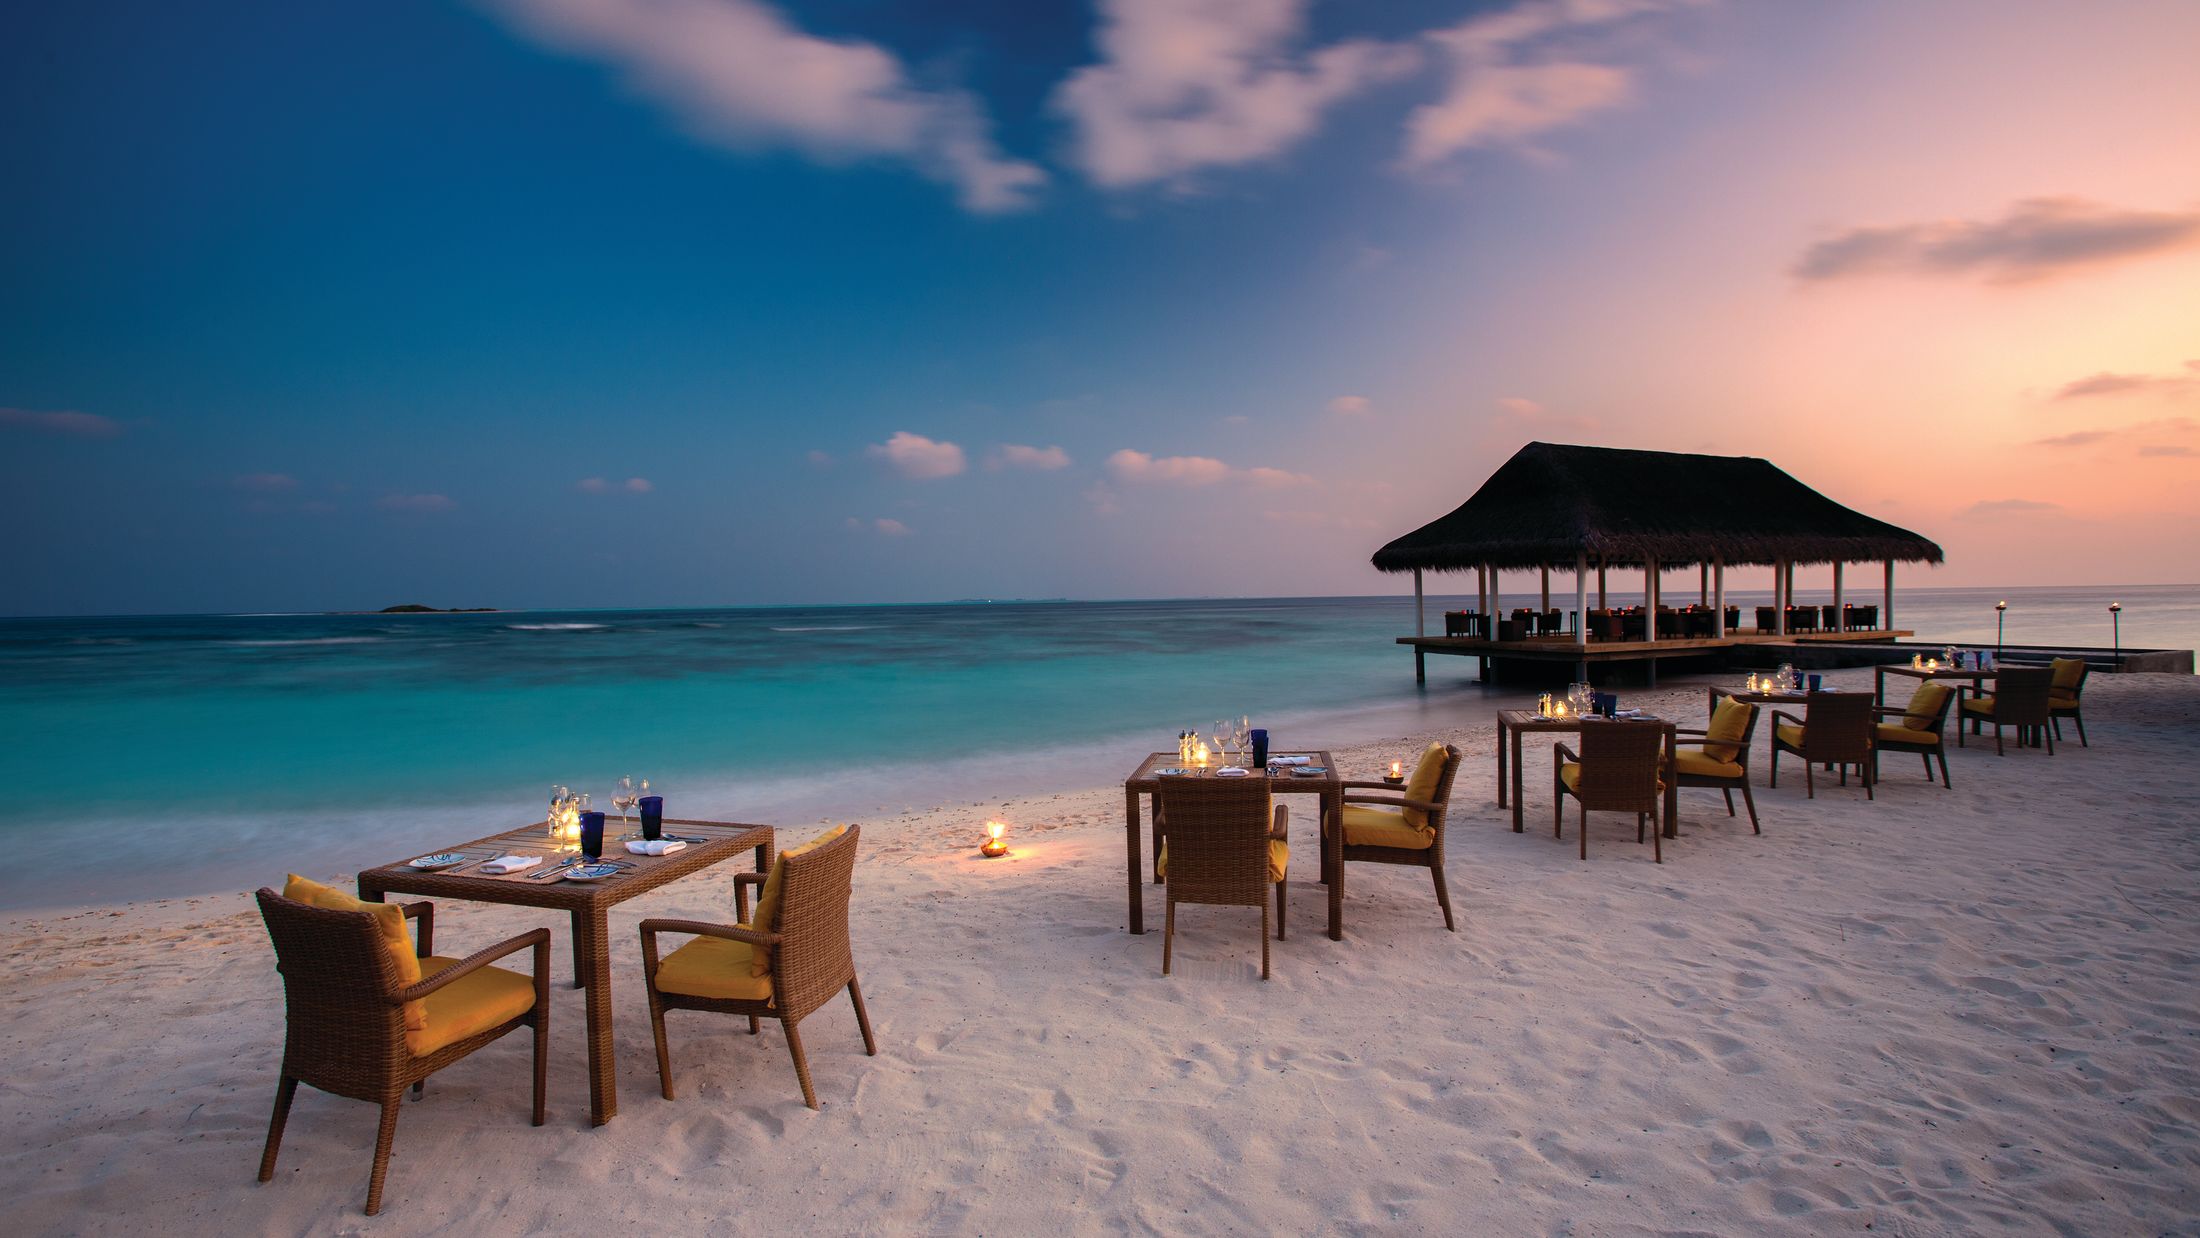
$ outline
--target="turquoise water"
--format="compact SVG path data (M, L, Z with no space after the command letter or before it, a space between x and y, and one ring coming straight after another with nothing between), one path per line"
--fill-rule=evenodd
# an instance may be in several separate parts
M788 822L939 806L958 794L1000 798L1051 788L1107 784L1180 730L1244 712L1277 732L1277 743L1342 743L1487 718L1487 699L1466 659L1432 659L1429 689L1415 688L1410 655L1392 640L1413 630L1412 599L1395 597L381 616L215 616L0 620L0 783L17 792L19 810L0 830L56 832L81 848L22 848L0 879L0 908L236 889L293 869L341 871L530 820L558 781L605 798L620 773L650 776L674 814ZM2105 590L1902 590L1898 622L1934 640L1992 641L1995 599L2009 598L2008 641L2109 645L2106 600L2122 600L2126 646L2200 645L2200 587ZM1319 735L1293 724L1321 714ZM1431 597L1431 616L1459 599Z

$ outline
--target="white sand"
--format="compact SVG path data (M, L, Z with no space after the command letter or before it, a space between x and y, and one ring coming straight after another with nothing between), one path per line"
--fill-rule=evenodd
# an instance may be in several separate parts
M1290 934L1263 985L1251 911L1182 911L1176 977L1160 977L1160 900L1149 886L1147 937L1125 934L1121 777L1138 754L1095 760L1092 790L867 821L855 905L858 963L883 1051L867 1060L845 1003L803 1024L823 1111L805 1110L777 1028L751 1039L738 1020L676 1013L670 1028L682 1099L658 1098L633 924L647 914L728 918L727 880L694 878L615 910L620 1116L600 1131L586 1127L582 994L569 988L562 917L444 902L437 941L455 954L542 922L558 933L550 1124L527 1125L527 1038L515 1035L438 1076L402 1116L383 1216L360 1215L375 1123L372 1107L301 1089L273 1184L253 1182L281 1052L282 997L263 930L243 894L14 919L3 991L8 1232L304 1233L576 1230L1035 1233L1396 1231L1464 1233L2192 1233L2200 1223L2200 758L2200 684L2189 678L2096 676L2087 687L2095 747L1953 754L1954 792L1892 758L1876 804L1855 788L1765 790L1757 753L1763 837L1724 816L1715 792L1683 792L1683 835L1658 868L1616 815L1595 824L1589 863L1549 835L1548 755L1531 743L1529 832L1514 836L1493 801L1492 727L1451 734L1470 754L1455 791L1448 871L1461 931L1445 933L1424 871L1353 866L1344 943L1326 939L1311 816L1295 820ZM1012 861L975 859L976 822L997 813L1017 824ZM1355 777L1414 750L1418 737L1338 754ZM1698 722L1701 685L1630 696Z

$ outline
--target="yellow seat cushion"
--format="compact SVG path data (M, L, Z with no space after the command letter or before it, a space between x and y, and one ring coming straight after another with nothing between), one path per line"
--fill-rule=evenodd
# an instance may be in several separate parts
M1923 731L1932 729L1943 708L1945 700L1954 690L1946 684L1928 681L1920 684L1914 692L1905 709L1903 726L1915 730Z
M1916 728L1904 723L1881 722L1875 725L1875 742L1910 747L1937 747L1940 741L1939 733L1933 730Z
M1782 722L1775 725L1775 734L1780 742L1792 748L1801 748L1805 739L1805 726Z
M1960 709L1963 714L1984 717L1992 717L1994 713L1994 698L1989 695L1984 697L1966 699L1961 702Z
M2080 659L2053 658L2051 662L2051 673L2050 690L2051 694L2075 695L2086 670L2086 663Z
M1267 878L1270 883L1277 883L1286 880L1289 860L1288 840L1279 838L1270 838L1268 848L1268 871ZM1156 873L1165 880L1167 874L1168 844L1164 838L1157 860ZM1351 812L1354 806L1346 806L1346 813Z
M1434 802L1446 763L1449 758L1446 746L1439 742L1431 742L1424 751L1403 788L1404 798L1428 802ZM1428 813L1424 810L1408 806L1402 809L1408 824L1417 829L1428 826Z
M1706 750L1677 749L1674 758L1677 771L1683 775L1738 779L1745 776L1744 768L1738 763L1728 760L1720 760L1710 753L1707 745Z
M427 1012L425 1028L406 1032L407 1047L415 1056L424 1056L519 1017L534 1007L535 984L529 976L492 965L468 974L431 994L421 1004ZM419 963L426 977L432 977L461 960L433 955Z
M375 917L382 944L396 966L399 987L408 987L422 979L421 965L402 910L397 904L364 901L344 891L289 873L283 893L284 898L320 909L369 913ZM420 1001L404 1002L402 1009L408 1034L426 1029L428 1014Z
M791 855L804 855L826 845L844 835L848 827L844 824L835 827L802 844L782 852L776 857L759 895L755 915L747 924L760 932L776 932L780 909L784 898L784 886L787 858ZM771 955L770 947L760 947L754 953L752 967L754 976L762 977L769 974Z
M1740 751L1740 744L1753 719L1756 706L1730 697L1723 697L1714 710L1701 745L1702 753L1719 762L1732 762Z
M1345 845L1425 850L1433 845L1435 831L1432 826L1414 826L1407 815L1410 810L1379 805L1345 804L1342 811Z
M2081 708L2079 698L2073 695L2051 693L2049 702L2051 710L2064 711L2076 711Z
M654 981L658 991L712 999L766 1001L773 995L768 964L760 974L755 964L756 948L749 943L710 937L696 937L662 959Z

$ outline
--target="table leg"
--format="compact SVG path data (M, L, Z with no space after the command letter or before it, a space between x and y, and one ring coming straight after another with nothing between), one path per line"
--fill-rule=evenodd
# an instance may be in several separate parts
M586 1008L590 1087L591 1125L602 1126L616 1114L616 1060L614 1052L607 910L600 908L587 913L573 913L583 953L587 978Z
M1524 833L1524 789L1521 783L1522 773L1522 733L1516 728L1511 731L1510 750L1513 783L1512 816L1512 828L1515 833Z
M586 924L587 913L581 910L574 910L571 914L571 941L573 954L574 976L572 987L578 989L586 987L589 977L588 961L584 943L587 931Z
M1330 875L1328 890L1329 908L1329 935L1332 940L1342 941L1342 889L1344 872L1342 862L1342 794L1340 790L1333 796L1326 792L1322 798L1324 865Z
M1496 762L1497 766L1497 803L1500 808L1507 807L1506 741L1508 726L1501 715L1497 722Z
M1142 886L1143 863L1139 823L1139 799L1137 791L1126 789L1126 830L1129 932L1134 935L1143 934Z
M1676 769L1669 762L1664 770L1663 829L1663 836L1668 839L1675 839L1679 837L1677 829L1677 798L1678 782ZM1668 743L1669 751L1671 742L1669 737Z
M1883 706L1885 699L1884 691L1885 683L1886 667L1882 664L1875 666L1875 706Z

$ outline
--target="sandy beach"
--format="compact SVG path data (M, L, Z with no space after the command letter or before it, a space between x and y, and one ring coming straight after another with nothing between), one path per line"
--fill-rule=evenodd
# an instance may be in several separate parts
M1121 778L1141 753L1095 754L1089 785L1003 803L984 794L864 824L853 914L858 964L882 1051L867 1059L844 1002L803 1023L822 1111L805 1109L776 1026L751 1039L738 1019L676 1013L670 1028L681 1099L658 1097L633 923L648 915L730 920L730 872L686 880L614 910L620 1116L588 1129L581 993L570 988L561 916L448 902L438 906L438 946L455 955L541 923L557 934L549 1124L526 1123L527 1038L512 1036L437 1076L401 1119L383 1215L362 1217L373 1108L302 1089L272 1184L253 1181L282 1049L282 987L249 892L11 918L5 998L8 1230L18 1234L447 1232L1208 1233L2192 1233L2200 1210L2200 829L2200 680L2104 674L2086 689L2092 748L1952 751L1952 792L1891 757L1875 803L1856 786L1764 788L1764 726L1753 763L1764 834L1726 816L1715 792L1682 792L1682 834L1659 867L1617 816L1594 821L1590 862L1551 837L1547 743L1529 743L1527 833L1514 835L1494 802L1493 729L1487 721L1442 736L1466 749L1446 847L1459 932L1446 933L1424 872L1357 865L1347 875L1345 941L1325 937L1312 813L1294 810L1289 928L1265 985L1250 911L1182 911L1174 977L1160 976L1159 890L1148 886L1148 936L1125 933ZM1348 776L1367 777L1432 737L1413 735L1336 752ZM1682 682L1628 699L1700 726L1703 683ZM981 862L973 843L986 816L1012 822L1013 859Z

